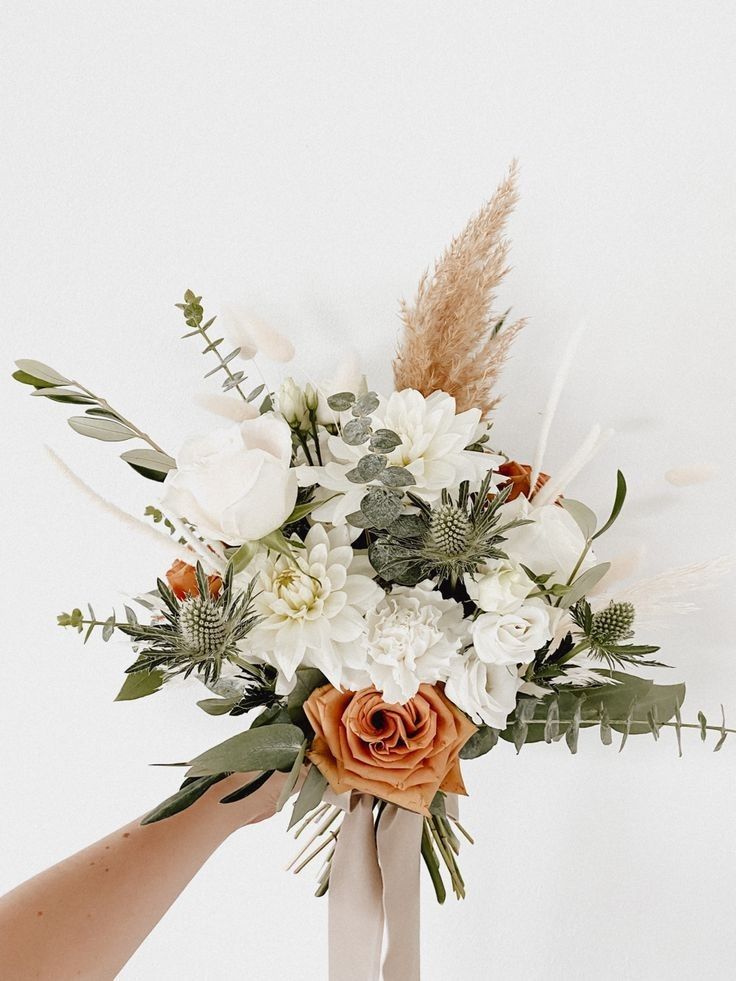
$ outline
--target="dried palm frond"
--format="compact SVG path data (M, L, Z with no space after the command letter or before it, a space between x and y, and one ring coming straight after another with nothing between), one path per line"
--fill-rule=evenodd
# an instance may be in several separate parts
M421 280L413 307L402 301L401 313L404 329L394 364L394 381L397 389L414 388L426 395L440 389L455 397L459 411L478 406L487 414L499 401L492 391L513 339L524 324L523 320L507 325L505 315L500 316L493 311L496 290L508 271L509 242L504 236L506 222L517 201L517 166L515 161L494 195L453 241L435 265L433 273L427 272Z

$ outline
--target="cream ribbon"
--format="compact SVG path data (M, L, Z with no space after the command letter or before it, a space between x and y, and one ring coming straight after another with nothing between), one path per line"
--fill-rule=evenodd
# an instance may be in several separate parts
M423 819L421 815L386 803L375 828L372 796L353 791L342 795L327 794L324 798L346 811L333 856L329 887L329 981L380 981L385 932L386 937L383 971L383 981L420 981L420 854Z

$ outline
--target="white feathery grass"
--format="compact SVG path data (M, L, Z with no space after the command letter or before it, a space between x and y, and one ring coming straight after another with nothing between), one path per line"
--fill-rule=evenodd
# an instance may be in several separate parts
M180 545L174 537L160 531L145 521L134 516L105 498L81 478L50 446L45 445L46 452L59 471L79 490L91 501L116 520L122 523L125 527L146 537L149 542L154 541L159 547L167 552L167 561L171 561L172 556L187 560L191 558L191 553Z
M259 411L256 405L247 403L235 395L223 393L197 393L192 397L195 404L209 412L237 423L249 419L258 417Z
M734 565L734 556L725 555L716 559L687 565L638 581L631 585L613 592L612 598L619 602L631 602L636 610L636 624L668 621L674 615L686 615L699 610L698 605L689 598L694 594L712 588L720 578L730 572Z
M534 497L534 491L541 472L550 432L563 390L568 377L581 338L586 328L586 324L581 324L569 338L561 361L554 377L541 422L539 436L535 452L530 479L530 496Z
M165 516L175 528L176 533L185 539L187 543L200 560L205 571L209 574L214 572L219 575L223 575L227 567L227 562L221 545L212 541L201 539L195 534L182 518L164 511Z
M591 429L578 449L564 466L554 475L547 482L531 500L532 506L542 506L554 502L566 489L571 482L594 457L611 437L614 431L610 428L602 432L600 425L596 424Z

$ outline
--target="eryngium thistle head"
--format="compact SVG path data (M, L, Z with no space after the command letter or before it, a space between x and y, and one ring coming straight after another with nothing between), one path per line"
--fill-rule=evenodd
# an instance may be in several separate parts
M227 621L222 608L208 597L197 596L186 599L182 604L179 613L179 629L183 643L192 653L196 659L206 659L215 657L223 651L229 636Z
M432 544L438 551L444 552L449 556L458 555L466 550L472 526L470 518L465 510L461 510L453 504L443 504L432 510L429 522L429 533Z
M601 644L617 644L624 640L630 639L633 635L632 629L635 617L635 609L632 603L626 602L611 602L606 608L594 614L590 637L595 642Z

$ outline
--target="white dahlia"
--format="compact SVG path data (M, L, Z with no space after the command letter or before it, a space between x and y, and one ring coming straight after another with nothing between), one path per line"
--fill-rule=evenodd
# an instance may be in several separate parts
M315 524L306 535L304 549L295 550L295 561L270 551L256 556L244 575L256 579L255 612L262 618L244 643L244 653L277 668L279 672L278 691L285 694L293 687L296 669L302 665L319 668L335 687L350 684L350 670L361 666L363 660L359 640L366 630L363 614L380 601L384 591L370 578L368 562L353 553L345 527L328 530Z
M446 678L453 660L460 649L465 628L462 605L451 599L445 599L430 581L426 580L415 587L394 587L366 617L368 628L362 642L366 656L365 668L372 684L381 691L388 702L403 703L413 697L422 683L433 684Z
M406 468L417 482L411 489L428 502L438 501L444 488L453 492L464 479L477 484L487 471L501 462L501 458L465 449L480 436L481 410L471 409L457 414L455 398L439 390L427 398L411 388L381 398L379 406L372 416L373 429L389 429L401 438L401 443L387 455L388 465ZM358 510L366 490L365 485L352 483L346 475L367 452L367 443L359 446L348 445L338 434L327 439L327 448L330 459L323 467L299 467L298 480L304 486L315 484L332 497L313 512L315 520L343 524L347 515Z

